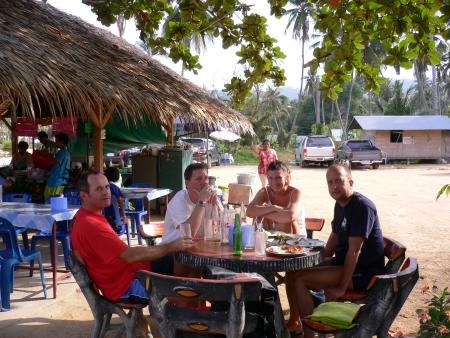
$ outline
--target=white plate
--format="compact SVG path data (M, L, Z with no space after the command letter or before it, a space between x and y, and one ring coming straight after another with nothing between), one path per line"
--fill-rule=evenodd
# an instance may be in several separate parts
M300 246L308 248L318 247L322 247L325 246L325 242L322 241L317 239L313 239L303 238L304 237L300 238L290 239L286 241L286 244L293 246Z
M266 248L266 253L269 255L280 257L294 257L298 256L305 255L307 254L307 250L300 251L296 252L288 252L286 248L285 250L284 247L290 247L287 245L282 245L280 246L271 246Z

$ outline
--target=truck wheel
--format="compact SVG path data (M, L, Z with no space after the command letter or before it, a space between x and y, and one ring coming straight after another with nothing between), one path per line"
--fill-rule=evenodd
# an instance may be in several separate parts
M295 162L296 166L300 166L300 161L297 160L296 155L295 158Z
M327 167L328 166L329 167L333 165L335 162L333 159L332 161L328 161Z
M307 167L307 163L304 161L300 161L300 166L303 168Z
M373 169L378 169L379 168L379 164L377 163L373 163L375 164L372 164Z

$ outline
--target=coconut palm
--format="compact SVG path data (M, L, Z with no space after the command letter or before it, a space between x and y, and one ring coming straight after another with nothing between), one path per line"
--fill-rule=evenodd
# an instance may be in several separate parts
M299 109L297 109L294 116L291 131L295 126L297 117L300 109L303 96L304 67L305 60L304 56L305 46L305 42L309 40L309 28L310 30L309 20L311 16L314 9L313 4L306 1L300 0L289 0L289 3L295 7L286 11L286 15L289 15L289 20L285 32L286 33L291 26L292 28L292 35L294 39L301 41L301 70L300 89L298 97L298 103Z
M198 55L206 49L206 40L212 41L214 37L212 33L208 32L194 32L189 38L185 38L183 42L184 46L190 50L192 46ZM172 15L167 17L163 24L162 30L163 36L167 36L169 30L170 22L176 22L180 23L183 19L180 12L179 7L176 7ZM183 76L185 69L182 65L181 75Z
M314 104L316 117L316 123L319 124L321 119L320 114L320 110L321 106L320 101L320 77L316 75L316 72L311 71L311 69L308 70L308 76L307 74L306 81L305 92L312 96Z

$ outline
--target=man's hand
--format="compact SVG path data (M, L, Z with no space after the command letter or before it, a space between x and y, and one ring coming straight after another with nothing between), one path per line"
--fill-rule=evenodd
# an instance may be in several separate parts
M167 244L166 243L167 247L168 253L172 253L182 251L187 249L193 246L194 244L192 238L180 238L176 240Z
M331 288L329 288L325 289L325 293L326 301L333 301L337 299L342 296L345 292L347 290L342 290L341 288L333 287Z
M203 189L199 191L193 190L197 195L198 200L200 200L204 202L209 202L213 196L213 191L210 186L206 185Z

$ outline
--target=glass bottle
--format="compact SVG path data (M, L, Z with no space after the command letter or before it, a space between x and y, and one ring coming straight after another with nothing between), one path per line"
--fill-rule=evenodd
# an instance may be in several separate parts
M257 229L255 235L255 255L258 256L265 256L266 252L266 242L264 230L261 225L257 225Z
M235 219L233 231L233 255L236 256L241 256L242 254L242 231L241 224L240 215L241 214L237 213L235 215Z

